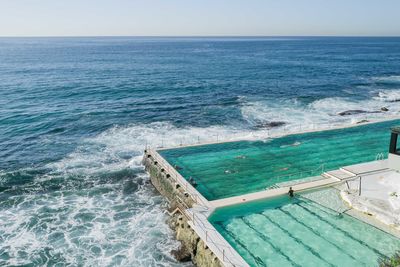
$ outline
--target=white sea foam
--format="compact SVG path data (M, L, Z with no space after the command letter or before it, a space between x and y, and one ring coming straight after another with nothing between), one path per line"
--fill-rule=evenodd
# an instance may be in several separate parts
M343 126L356 123L362 120L374 120L383 119L400 115L400 102L392 102L400 96L400 90L381 90L375 94L379 96L370 99L358 101L340 97L333 97L317 100L307 105L303 105L297 101L290 100L282 101L266 101L242 102L241 112L244 119L248 121L251 125L256 125L265 122L278 121L285 122L287 125L279 128L274 131L280 131L290 129L294 126L298 131L298 126L301 126L303 130L324 128L328 125L335 126ZM362 110L362 112L344 116L340 116L339 113L350 110ZM386 112L380 111L382 107L386 107L390 110Z
M110 189L102 193L97 193L103 188L99 185L92 188L46 193L39 196L35 195L25 195L19 204L1 211L0 215L1 251L6 251L10 260L0 259L0 265L15 265L28 264L34 262L38 265L53 265L59 261L65 265L80 266L180 266L170 255L170 250L177 247L177 242L173 240L172 232L165 223L166 218L162 211L162 201L148 185L143 185L129 196L123 193L123 185L108 185ZM21 197L14 196L10 201L15 201Z
M148 125L133 125L125 127L115 127L95 137L83 140L81 145L72 153L60 161L49 164L45 168L52 170L44 176L38 176L30 186L43 193L32 193L16 194L9 199L11 206L3 205L0 211L0 251L6 251L9 256L7 260L0 259L0 265L17 265L35 262L41 265L51 265L58 260L66 265L103 266L183 266L172 258L170 251L179 246L165 221L167 217L163 212L164 201L147 182L148 178L140 164L141 156L147 142L158 146L164 137L166 145L177 145L185 138L195 139L199 135L201 139L209 137L210 133L215 134L232 133L223 127L195 128L179 129L168 123L155 123ZM52 190L45 187L53 181L64 184L60 189ZM124 174L113 181L114 173L122 170L130 170L130 174Z
M91 174L101 172L111 171L126 168L142 168L140 163L142 158L142 153L146 146L158 147L163 146L168 147L191 143L202 142L206 142L239 137L245 138L257 133L247 130L240 129L232 127L214 126L204 128L196 127L192 127L178 128L167 122L161 123L153 123L145 125L133 125L122 127L115 127L93 138L85 140L83 145L74 152L58 162L52 163L47 166L56 172L61 173Z
M371 80L378 81L392 83L400 83L400 75L388 75L390 76L385 76L375 77Z
M391 90L382 90L377 92L377 95L374 99L385 102L400 102L400 89L395 89Z

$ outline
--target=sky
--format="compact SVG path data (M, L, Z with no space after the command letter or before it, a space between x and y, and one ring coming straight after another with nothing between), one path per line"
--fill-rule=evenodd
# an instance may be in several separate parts
M0 0L0 36L315 36L400 36L400 0L139 0Z

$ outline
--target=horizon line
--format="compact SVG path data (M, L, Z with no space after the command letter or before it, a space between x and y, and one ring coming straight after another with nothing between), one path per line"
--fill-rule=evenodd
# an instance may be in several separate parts
M11 36L13 35L7 36L6 35L2 36L0 34L0 38L94 38L98 37L102 38L113 37L123 37L146 38L308 38L369 38L399 38L400 35L41 35Z

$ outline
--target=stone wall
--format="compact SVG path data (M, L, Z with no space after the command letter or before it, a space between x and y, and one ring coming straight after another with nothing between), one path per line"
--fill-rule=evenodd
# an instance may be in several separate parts
M188 219L182 211L187 207L191 207L194 203L193 199L185 193L185 191L181 186L177 185L173 179L150 156L145 153L143 160L143 164L146 170L150 175L151 182L158 191L169 200L169 212L171 215L168 222L170 226L176 233L176 239L181 242L180 248L171 252L178 261L192 261L196 266L203 267L222 267L223 265L220 261L214 254L205 244L191 227L188 223Z

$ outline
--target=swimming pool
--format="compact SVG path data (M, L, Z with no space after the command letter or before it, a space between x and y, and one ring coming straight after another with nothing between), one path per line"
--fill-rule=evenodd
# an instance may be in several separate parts
M276 184L303 178L305 174L318 175L327 170L337 169L343 166L375 160L375 154L388 151L391 126L400 124L400 120L389 121L348 128L300 134L296 134L263 141L242 141L162 150L158 151L172 166L179 166L178 170L185 179L193 178L197 184L196 188L208 201L260 191ZM324 163L324 170L320 167Z
M358 220L337 210L337 206L333 205L334 208L313 200L313 194L318 194L317 198L324 200L330 203L337 201L332 198L332 194L337 194L336 190L330 189L302 195L294 199L290 199L287 196L218 209L209 219L212 224L251 266L377 266L379 259L392 256L394 252L400 249L400 240L372 226Z

